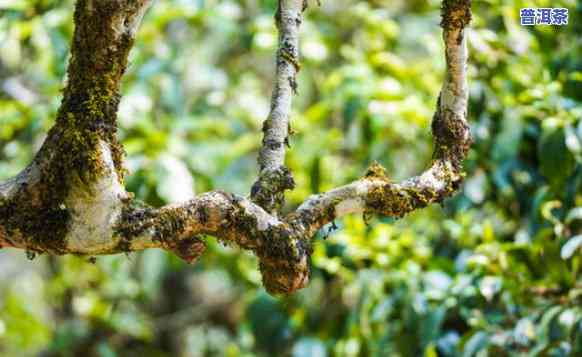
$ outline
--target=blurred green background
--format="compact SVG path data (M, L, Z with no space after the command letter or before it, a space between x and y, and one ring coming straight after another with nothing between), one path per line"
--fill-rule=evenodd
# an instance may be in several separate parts
M98 257L95 263L80 257L27 257L23 251L0 250L0 355L5 356L431 356L582 356L582 21L582 2L573 0L554 1L473 1L474 21L469 31L470 119L475 142L466 165L468 176L461 192L442 206L432 206L400 220L354 216L337 222L338 230L324 229L314 242L312 281L308 288L286 298L270 298L261 286L256 260L251 254L223 246L208 237L209 249L200 262L191 267L159 249L128 255ZM127 151L128 188L153 206L183 200L205 191L218 188L247 195L255 176L261 124L268 114L277 37L272 17L277 0L166 0L155 3L142 24L123 87L124 96L120 108L120 135ZM295 132L287 158L299 187L287 196L290 210L311 194L324 191L359 177L374 159L384 165L395 181L420 172L431 160L430 122L445 69L439 24L439 0L323 0L320 8L312 0L301 32L302 66L292 119ZM0 180L16 174L30 161L53 122L60 98L72 28L72 0L0 0ZM519 10L523 7L567 7L570 12L570 25L562 27L520 27Z

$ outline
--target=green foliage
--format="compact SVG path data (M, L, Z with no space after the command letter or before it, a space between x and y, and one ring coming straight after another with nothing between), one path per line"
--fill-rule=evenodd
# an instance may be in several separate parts
M209 250L195 266L187 266L169 254L154 250L129 256L99 257L94 265L79 257L25 259L21 252L0 252L0 354L10 356L31 355L43 351L49 355L154 356L253 355L334 356L573 356L582 354L582 86L581 5L574 0L548 1L473 1L474 18L470 34L470 120L475 141L466 164L467 178L462 191L442 207L430 207L400 220L348 218L336 223L339 229L329 234L327 226L315 240L310 287L288 298L274 299L263 293L255 257L209 241ZM128 185L138 198L156 206L215 188L247 194L255 177L261 125L268 112L277 37L273 21L275 1L225 0L191 1L158 1L146 17L131 55L120 111L120 135L127 151ZM426 168L431 156L430 123L445 69L440 35L438 1L324 0L320 8L312 0L302 30L302 68L292 121L294 132L287 161L299 186L289 196L289 210L314 193L324 191L360 176L374 159L386 167L390 180L401 180ZM14 175L28 163L53 121L60 99L72 27L72 1L22 0L0 2L0 179ZM565 27L520 27L520 7L568 7L571 24Z

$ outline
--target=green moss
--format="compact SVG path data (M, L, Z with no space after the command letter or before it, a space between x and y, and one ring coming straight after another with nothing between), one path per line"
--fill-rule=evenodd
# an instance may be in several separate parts
M130 251L131 240L140 236L157 222L156 217L156 210L153 209L140 200L131 199L126 201L122 210L120 222L114 229L115 230L114 235L121 237L120 241L116 250L126 252Z
M309 258L312 252L310 237L305 237L299 234L300 230L292 224L284 223L273 225L264 230L259 230L257 220L255 216L247 213L241 203L241 198L235 195L222 193L230 197L233 208L229 214L229 226L225 231L224 235L219 234L219 238L226 243L234 243L243 248L255 250L260 262L259 267L262 274L263 283L267 291L272 294L287 294L303 286L299 286L297 282L307 283L309 275ZM229 232L235 232L236 236L231 236Z
M375 178L384 180L389 181L386 170L383 166L378 163L378 162L374 161L369 167L366 172L364 176L364 177L369 178Z
M119 85L127 64L127 57L134 40L127 34L118 35L111 30L111 24L122 10L123 3L114 1L93 2L88 6L87 0L78 0L76 6L74 18L76 27L71 47L71 57L68 72L68 83L64 91L62 103L58 113L55 126L51 129L43 146L35 159L34 165L40 169L40 182L33 185L22 184L9 202L3 202L0 207L0 216L7 235L19 235L26 239L28 248L32 251L64 252L70 214L65 206L65 200L71 187L82 185L90 186L97 178L110 173L104 165L99 146L104 141L111 150L115 168L120 180L124 177L125 171L122 164L124 152L116 137L116 115L119 102Z
M392 185L386 184L387 185L377 186L370 190L366 198L366 203L369 208L376 212L386 216L395 217L400 217L412 210L412 207L409 195L404 191L399 190Z
M284 191L295 188L295 183L292 175L290 171L287 167L283 166L275 170L262 172L258 180L256 181L251 190L251 197L254 202L269 212L278 212L284 204Z
M440 165L439 177L445 184L443 188L438 190L427 186L417 187L412 185L404 187L387 182L386 184L376 186L369 191L366 198L366 205L371 212L378 213L387 216L400 218L416 209L425 207L432 203L441 202L457 190L462 182L464 175L457 173L456 168L450 168L446 165ZM433 165L439 165L437 160Z
M273 226L261 235L261 240L262 244L256 252L260 261L259 267L262 274L263 284L268 292L272 294L288 294L299 288L303 287L307 283L310 274L309 263L312 252L311 241L308 237L304 237L297 234L295 230L286 224Z
M300 234L301 230L291 223L283 223L271 226L264 230L259 230L256 216L247 212L243 203L244 198L227 192L220 192L231 204L223 223L214 232L197 232L216 236L221 243L229 245L233 244L245 249L253 250L258 257L265 287L271 294L287 294L307 284L309 274L309 258L312 252L310 238ZM196 220L203 224L210 220L209 213L202 200L192 206L175 209L152 209L137 201L132 200L127 202L122 214L121 224L116 228L116 235L123 238L116 250L128 251L132 240L150 229L155 229L155 239L161 242L163 247L188 262L193 262L204 252L205 244L200 236L185 237L187 223Z
M36 205L29 200L35 200L37 192L33 192L34 188L29 188L25 184L19 191L14 200L0 204L0 215L4 229L6 238L15 237L20 240L24 238L27 242L27 249L32 252L49 252L57 254L64 252L64 239L67 229L66 225L70 217L69 213L62 205L46 204L43 203Z
M442 6L442 19L441 26L446 29L459 28L464 28L468 24L469 24L472 18L471 11L471 0L444 0Z

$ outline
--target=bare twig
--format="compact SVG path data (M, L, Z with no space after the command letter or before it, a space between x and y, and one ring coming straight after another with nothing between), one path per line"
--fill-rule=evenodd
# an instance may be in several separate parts
M277 12L275 16L277 27L279 31L279 43L276 58L276 71L275 82L271 102L271 110L269 116L263 124L264 137L258 160L259 168L259 176L252 188L251 193L252 200L269 212L276 214L284 202L284 191L295 187L294 181L290 171L285 165L285 153L289 140L290 117L292 97L297 92L297 82L296 77L301 67L299 59L299 28L302 22L302 13L304 9L304 0L279 0Z

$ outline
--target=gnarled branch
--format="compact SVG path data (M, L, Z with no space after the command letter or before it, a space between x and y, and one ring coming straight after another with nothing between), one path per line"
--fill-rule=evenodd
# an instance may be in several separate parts
M306 285L309 278L309 261L311 253L311 237L326 224L348 214L367 212L399 218L414 210L445 199L454 193L463 180L462 162L467 154L471 141L467 119L468 96L466 75L467 55L465 28L471 20L470 0L443 0L442 25L446 52L447 72L432 123L434 154L430 167L422 174L399 183L390 182L380 164L373 164L362 178L352 183L309 198L294 211L284 216L277 212L283 189L265 190L262 182L272 180L273 173L284 168L283 142L286 137L292 85L286 74L294 78L298 69L292 60L279 58L273 109L265 131L265 140L284 140L274 150L265 145L261 154L261 174L251 199L221 191L207 192L185 203L153 208L134 201L122 186L122 172L115 134L115 118L118 100L119 83L139 19L149 4L144 1L120 0L78 0L75 19L76 28L68 83L57 121L43 147L31 165L15 178L0 184L0 247L13 247L46 253L98 255L158 248L169 250L189 262L195 261L205 249L203 235L212 235L223 241L255 252L258 257L265 287L270 293L290 293ZM302 1L282 1L279 24L300 19ZM76 73L84 67L100 75ZM83 57L88 49L96 52L95 58ZM103 32L100 37L88 32L90 28ZM293 32L295 37L298 23L290 24ZM295 61L298 54L292 50L292 57ZM102 15L90 21L88 16ZM291 12L284 14L285 5Z

